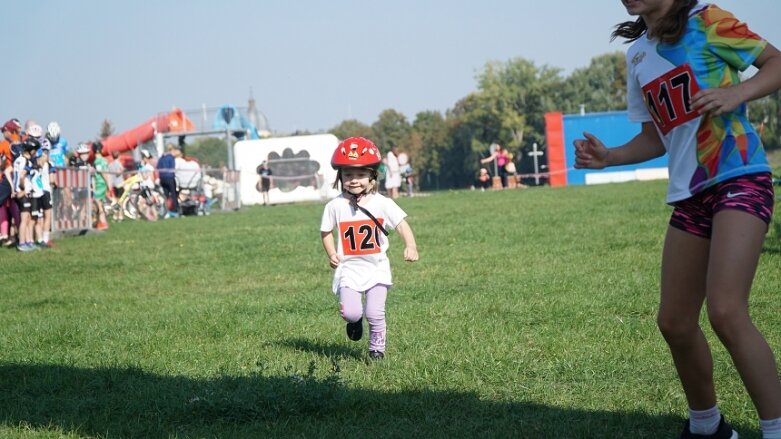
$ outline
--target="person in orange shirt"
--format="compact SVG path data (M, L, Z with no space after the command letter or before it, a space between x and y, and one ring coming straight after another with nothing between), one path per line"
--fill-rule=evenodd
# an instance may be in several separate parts
M13 217L15 226L18 226L20 219L20 213L17 204L12 201L13 192L11 183L12 179L12 166L14 158L14 154L11 145L19 142L19 134L21 127L20 122L16 119L11 119L2 125L2 131L3 137L0 141L0 245L7 247L13 246L15 244L11 230L9 217Z

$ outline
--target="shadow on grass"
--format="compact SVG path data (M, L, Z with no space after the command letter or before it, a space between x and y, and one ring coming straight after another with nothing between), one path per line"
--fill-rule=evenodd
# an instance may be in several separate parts
M520 402L510 403L482 400L474 393L416 390L385 392L349 388L339 382L339 374L332 372L327 378L317 378L311 370L301 375L224 377L209 379L154 375L135 368L108 368L88 369L54 365L4 364L0 366L0 417L4 425L46 430L58 428L65 432L88 436L161 438L178 437L356 437L370 433L374 437L465 437L588 438L610 437L656 438L676 436L682 419L670 416L650 416L642 413L593 411L560 408Z
M367 346L364 340L350 346L344 344L315 342L304 338L295 338L286 340L278 344L297 350L315 353L331 359L350 358L360 360L365 359Z

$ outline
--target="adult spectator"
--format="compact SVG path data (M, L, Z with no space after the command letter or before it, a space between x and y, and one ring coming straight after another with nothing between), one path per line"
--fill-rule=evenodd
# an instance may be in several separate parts
M8 238L2 243L4 247L11 247L18 243L18 231L21 220L21 212L15 198L12 181L13 169L13 163L20 155L22 151L21 137L20 133L21 129L21 124L19 120L15 118L7 121L2 127L3 138L0 142L0 153L6 156L6 169L4 173L8 183L9 183L10 197L5 203L6 210L8 221ZM13 222L13 227L10 226L12 220Z
M178 216L179 209L177 188L175 172L176 164L176 159L175 155L181 155L181 151L179 145L168 144L166 152L159 159L157 165L159 181L167 200L166 206L168 211L166 215L169 218Z
M200 193L202 188L201 183L202 172L198 161L192 157L184 157L183 150L174 150L176 165L175 173L177 184L179 191L179 208L182 215L194 215L200 213L201 203Z
M108 166L108 172L110 179L110 183L112 195L112 201L114 204L118 203L124 192L124 173L125 169L120 157L119 151L112 151L112 160ZM123 214L121 209L115 208L113 211L113 219L117 221L122 220L122 216Z
M176 148L172 151L175 158L175 174L177 185L181 196L182 189L197 190L200 188L201 180L201 170L200 165L194 157L185 157L181 148Z
M104 207L109 186L110 176L108 173L108 163L101 153L101 145L97 142L92 144L92 163L94 176L93 179L93 195L96 203L98 218L96 228L98 230L105 230L109 228Z
M256 189L262 194L263 200L263 205L269 206L269 192L272 182L272 171L268 166L267 161L264 160L256 169L256 172L258 176L258 181L256 185Z
M387 155L385 161L386 167L386 177L385 186L391 199L396 199L399 195L399 189L401 185L401 167L398 158L398 146L393 145Z
M488 163L492 161L496 161L496 170L501 180L503 189L507 187L508 172L506 168L509 161L509 157L507 150L498 144L493 144L494 149L490 156L480 160L481 164Z
M0 143L0 244L7 248L15 245L14 239L10 233L10 208L12 192L11 186L12 176L12 156L10 148L10 143L4 139Z

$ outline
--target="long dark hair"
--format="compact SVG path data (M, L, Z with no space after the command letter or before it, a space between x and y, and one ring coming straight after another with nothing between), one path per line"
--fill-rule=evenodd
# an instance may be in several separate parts
M674 43L680 40L685 31L691 9L697 4L697 0L674 0L673 4L667 14L657 22L650 37L655 38L664 43ZM636 21L628 21L617 24L611 35L611 42L617 37L627 38L626 43L630 43L638 39L645 34L648 29L647 25L642 17L638 17Z

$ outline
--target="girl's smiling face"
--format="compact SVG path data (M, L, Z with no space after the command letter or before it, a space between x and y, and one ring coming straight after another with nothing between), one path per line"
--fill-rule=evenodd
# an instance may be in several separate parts
M347 167L341 169L342 184L343 188L355 196L363 193L369 192L372 186L373 175L372 171L366 168L353 168Z

